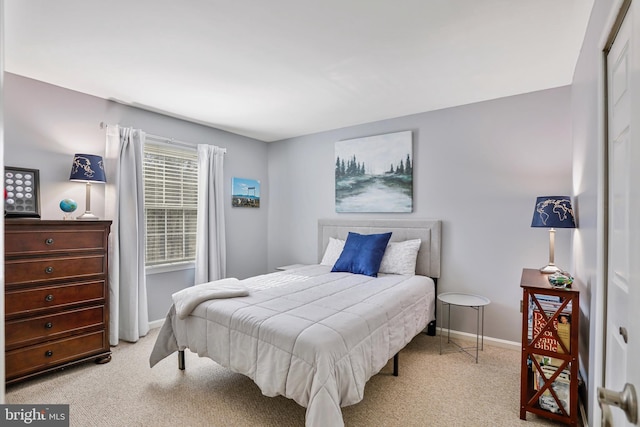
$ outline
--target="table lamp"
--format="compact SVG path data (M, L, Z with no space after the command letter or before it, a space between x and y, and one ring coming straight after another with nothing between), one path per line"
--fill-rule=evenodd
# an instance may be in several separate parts
M90 200L91 196L91 187L92 183L106 183L104 168L103 158L97 155L83 154L75 154L74 157L69 180L71 181L86 182L86 212L75 219L80 220L98 220L99 218L91 212Z
M543 196L537 198L531 227L542 227L549 228L549 263L540 269L541 273L550 274L563 271L554 264L555 228L576 228L571 200L569 196Z

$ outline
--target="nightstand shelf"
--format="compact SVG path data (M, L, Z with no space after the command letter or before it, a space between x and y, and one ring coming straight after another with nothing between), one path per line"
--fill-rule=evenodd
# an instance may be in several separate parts
M578 405L578 358L579 292L575 290L554 288L548 283L548 276L535 269L523 269L521 284L523 297L520 418L526 420L527 412L555 420L573 426L577 426Z

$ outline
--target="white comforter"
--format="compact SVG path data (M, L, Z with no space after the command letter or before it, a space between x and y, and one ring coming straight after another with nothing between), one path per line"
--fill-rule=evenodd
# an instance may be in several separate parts
M330 266L314 265L297 269L260 276L240 281L249 289L249 296L206 301L198 305L186 319L179 320L172 306L150 357L151 366L173 352L187 348L201 356L207 356L221 365L251 378L266 396L284 395L306 408L306 425L311 427L322 426L344 426L340 407L354 404L362 400L366 381L381 370L391 358L425 328L434 317L435 293L433 280L425 277L388 275L375 278L347 273L330 273Z

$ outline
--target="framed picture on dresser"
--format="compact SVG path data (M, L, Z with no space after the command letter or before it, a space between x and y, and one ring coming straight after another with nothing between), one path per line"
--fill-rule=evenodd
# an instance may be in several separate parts
M4 202L5 217L40 218L39 170L19 167L5 166L4 172L4 176L5 204Z

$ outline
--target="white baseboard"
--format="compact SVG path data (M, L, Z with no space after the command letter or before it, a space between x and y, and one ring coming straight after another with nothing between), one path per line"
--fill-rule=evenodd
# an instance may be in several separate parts
M163 324L165 320L166 319L160 319L153 321L149 322L149 328L151 329L160 328Z
M515 350L521 350L521 343L519 342L508 341L506 340L484 336L484 342L488 343L493 346ZM476 339L476 335L470 333L452 330L451 329L450 334L452 338L472 339L472 340ZM437 333L441 333L447 334L448 329L442 328L437 328Z

